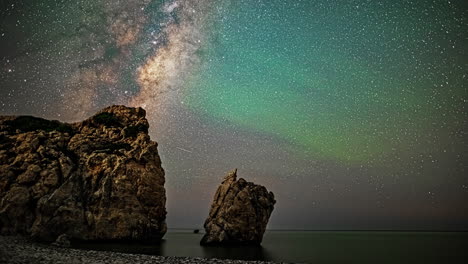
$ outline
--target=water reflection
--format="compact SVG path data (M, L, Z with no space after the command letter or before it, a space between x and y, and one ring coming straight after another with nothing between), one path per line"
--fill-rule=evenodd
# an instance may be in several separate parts
M312 263L407 263L467 263L466 242L468 238L468 232L409 232L323 231L267 231L263 240L262 247L256 246L215 246L203 247L198 243L204 234L195 234L191 231L167 232L164 240L159 243L150 244L132 243L99 243L85 242L71 245L76 248L156 255L167 256L214 258L223 259L259 260L264 261ZM462 258L466 261L456 261Z
M252 260L268 261L272 260L268 253L266 249L260 246L228 246L230 247L222 246L208 246L206 247L202 247L203 251L203 257L208 258L229 259Z
M260 246L200 246L199 242L201 238L201 234L179 233L170 233L167 238L158 243L148 244L125 242L76 242L72 243L73 248L87 249L128 253L167 256L186 256L210 258L227 259L252 260L269 261L273 259L264 247Z
M72 248L91 250L104 251L111 251L115 252L137 254L156 255L165 256L166 240L163 240L155 244L142 243L132 242L109 242L103 241L99 242L79 241L72 241Z

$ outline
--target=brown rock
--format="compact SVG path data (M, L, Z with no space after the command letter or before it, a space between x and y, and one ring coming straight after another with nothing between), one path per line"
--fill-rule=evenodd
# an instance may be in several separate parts
M16 181L19 183L24 184L30 183L35 181L38 175L38 174L41 170L41 169L38 165L32 164L34 165L30 165L25 172L20 175L19 176Z
M150 241L159 240L166 232L165 218L166 214L165 205L164 173L158 153L156 142L150 140L145 111L141 108L131 108L123 106L112 106L102 110L94 116L80 123L68 124L27 116L9 117L0 117L0 234L26 234L43 241L55 241L59 235L68 239L97 240L127 240Z
M275 202L274 196L272 192L268 192L265 187L248 182L241 178L237 181L237 169L227 175L217 190L214 199L209 215L204 225L206 232L200 243L203 245L214 244L260 244L262 240L269 218L273 210Z

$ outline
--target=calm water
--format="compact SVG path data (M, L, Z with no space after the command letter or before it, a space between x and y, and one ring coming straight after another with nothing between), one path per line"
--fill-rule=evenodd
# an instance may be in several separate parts
M350 231L266 231L262 247L202 247L198 245L203 234L194 234L188 230L169 230L160 245L119 244L115 243L85 244L76 245L76 247L81 248L169 256L186 256L210 258L277 261L278 262L327 263L468 263L468 249L466 245L468 241L468 232L410 232Z

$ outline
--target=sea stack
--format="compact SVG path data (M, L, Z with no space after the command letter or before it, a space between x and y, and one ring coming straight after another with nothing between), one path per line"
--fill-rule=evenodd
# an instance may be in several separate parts
M149 126L144 109L121 106L110 106L83 122L70 124L47 120L30 116L8 116L0 117L0 234L21 234L30 236L40 241L55 241L59 236L66 235L69 239L96 240L159 241L166 232L165 218L166 214L165 204L166 198L164 186L165 180L156 142L150 140L148 133Z
M262 241L265 230L270 216L274 208L275 201L273 192L268 192L265 187L247 181L241 178L237 181L237 169L228 174L216 191L209 215L204 225L206 232L200 243L201 245L232 244L259 245Z

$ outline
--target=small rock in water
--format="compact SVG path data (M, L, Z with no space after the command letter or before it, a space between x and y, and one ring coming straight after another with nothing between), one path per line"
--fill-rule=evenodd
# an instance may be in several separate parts
M260 245L270 216L274 208L275 201L273 192L268 192L265 187L247 181L241 178L237 181L237 169L227 175L217 190L214 199L208 218L204 225L206 232L200 243L203 245L214 244L249 244Z

